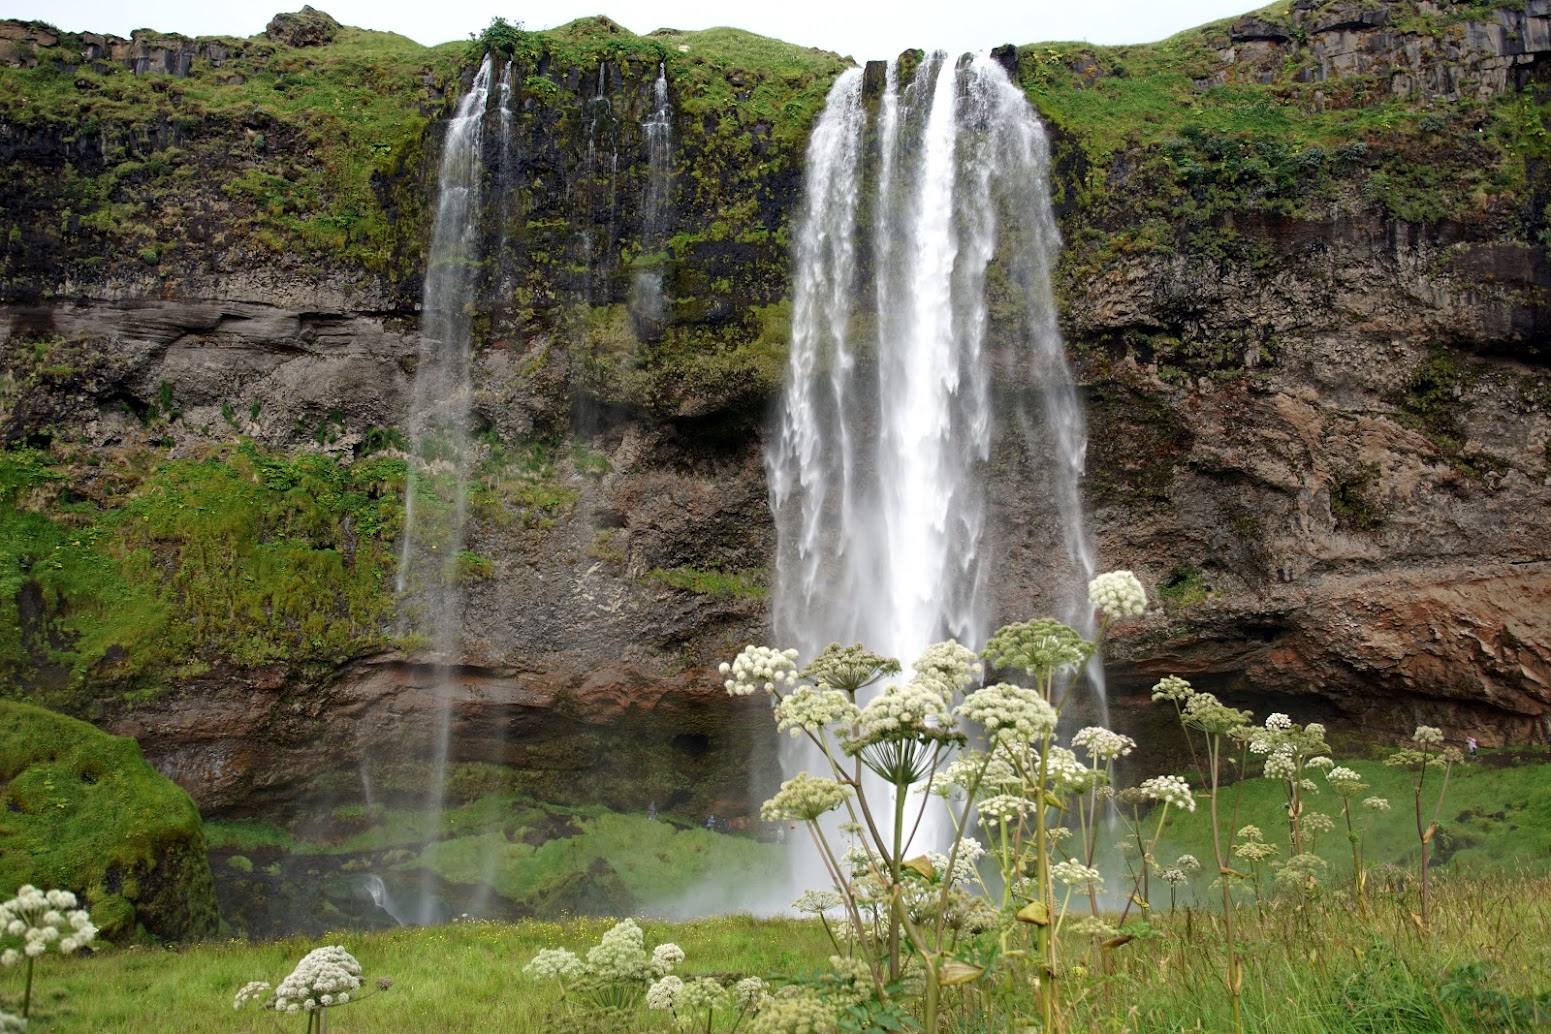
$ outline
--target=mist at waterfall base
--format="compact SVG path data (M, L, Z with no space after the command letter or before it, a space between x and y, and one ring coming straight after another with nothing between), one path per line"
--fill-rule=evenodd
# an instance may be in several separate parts
M837 80L809 144L804 205L794 232L792 341L785 391L766 460L778 533L774 611L774 644L796 647L805 663L831 642L857 642L908 667L929 645L950 638L978 650L998 623L1051 615L1091 634L1086 585L1094 570L1078 492L1086 443L1081 407L1066 361L1049 279L1060 241L1049 199L1047 143L1042 125L1002 67L986 56L956 60L938 51L902 83L897 63L889 63L880 88L856 68ZM1044 512L1026 514L1024 555L1040 556L1038 614L998 614L1005 545L994 527L1007 482L1031 485ZM790 887L770 888L758 905L776 909L805 888L827 885L828 878L805 845L793 848ZM906 808L912 851L945 849L953 835L944 806L928 803L917 827L911 818L923 797ZM828 774L828 764L806 740L785 745L782 773ZM1104 719L1101 668L1085 681L1098 691L1085 709ZM866 788L874 802L888 801L892 788L875 781Z

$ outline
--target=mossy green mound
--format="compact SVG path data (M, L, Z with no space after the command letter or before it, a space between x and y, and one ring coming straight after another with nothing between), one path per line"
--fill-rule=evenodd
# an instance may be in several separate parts
M111 736L86 723L30 705L0 700L0 896L9 897L21 884L70 889L83 896L105 938L126 939L139 935L180 941L214 934L218 919L215 894L198 813L190 797L146 763L135 740Z

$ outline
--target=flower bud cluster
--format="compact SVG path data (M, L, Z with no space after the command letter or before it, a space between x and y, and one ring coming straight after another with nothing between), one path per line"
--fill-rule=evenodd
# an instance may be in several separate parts
M95 939L97 931L87 911L76 908L77 898L71 891L56 889L44 891L31 885L23 885L12 900L0 903L0 934L20 939L23 943L22 950L9 949L0 954L0 965L12 965L24 958L34 958L45 953L51 946L62 953L69 954L89 944Z
M858 719L859 733L855 742L862 744L898 739L907 739L932 730L949 729L953 723L941 688L934 680L914 679L904 685L890 684L862 709Z
M1369 784L1365 783L1359 773L1352 769L1344 766L1339 766L1330 769L1326 774L1327 781L1333 791L1340 797L1349 798L1367 788Z
M644 948L644 934L632 919L625 919L604 934L597 945L590 949L587 955L587 970L589 974L608 980L644 980L652 973L652 964Z
M945 698L963 692L968 685L981 679L985 668L975 653L955 640L950 639L928 647L915 662L914 669L916 679L933 679L940 682Z
M778 693L781 687L794 685L797 677L797 651L793 649L780 650L773 648L749 645L730 664L723 662L718 670L728 677L724 683L727 693L736 696L750 695L761 690L768 693Z
M524 966L522 972L536 978L547 979L572 980L582 975L585 970L585 966L576 954L564 948L542 950Z
M1118 570L1097 575L1089 584L1089 597L1093 606L1111 620L1139 616L1146 610L1146 592L1138 578L1130 570Z

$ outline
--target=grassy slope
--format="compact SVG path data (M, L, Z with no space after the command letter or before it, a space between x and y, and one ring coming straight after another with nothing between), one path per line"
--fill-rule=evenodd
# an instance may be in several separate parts
M1432 852L1435 873L1462 871L1479 874L1514 871L1551 874L1551 764L1531 763L1499 767L1479 760L1455 767L1451 773ZM1359 772L1371 786L1356 799L1372 795L1388 798L1392 810L1370 814L1354 806L1354 822L1368 825L1364 858L1369 868L1387 863L1415 875L1419 854L1411 774L1376 761L1341 761ZM1222 825L1229 837L1245 825L1258 825L1266 841L1281 846L1281 858L1287 857L1287 827L1284 790L1273 780L1254 778L1224 790ZM1181 853L1194 854L1206 867L1191 889L1205 900L1214 864L1207 801L1200 800L1195 814L1171 813L1155 856L1165 868ZM1323 787L1323 776L1313 775L1322 792L1306 798L1305 811L1326 814L1337 823L1334 831L1317 836L1314 852L1327 860L1337 881L1349 878L1353 862L1338 798ZM1423 787L1424 825L1431 822L1441 778L1431 770ZM1153 896L1167 895L1167 888L1158 884Z

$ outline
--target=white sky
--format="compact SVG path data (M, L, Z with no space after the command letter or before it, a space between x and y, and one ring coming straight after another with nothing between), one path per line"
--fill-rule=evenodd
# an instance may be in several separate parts
M820 47L863 60L890 57L912 47L967 52L1003 45L1077 39L1098 43L1152 42L1191 27L1261 7L1266 0L937 0L763 0L739 4L718 0L547 0L528 9L505 0L436 0L407 3L402 0L310 0L344 24L396 32L428 45L467 38L499 14L530 29L550 28L583 16L605 14L637 34L663 27L691 30L729 25L803 45ZM93 31L125 36L139 26L188 35L251 36L262 32L273 13L300 9L304 0L0 0L0 17L44 20L66 31Z

